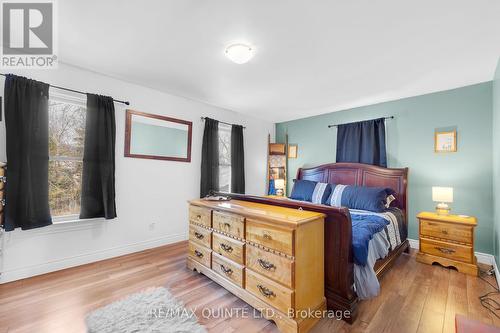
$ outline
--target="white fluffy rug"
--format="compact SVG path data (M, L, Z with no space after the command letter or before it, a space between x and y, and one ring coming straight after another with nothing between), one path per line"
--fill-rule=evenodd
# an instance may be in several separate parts
M167 289L163 288L155 288L140 293L134 294L120 301L115 302L104 307L98 309L89 314L86 319L87 329L89 333L157 333L184 332L203 333L207 331L197 323L197 319L195 315L191 310L187 309L171 295Z

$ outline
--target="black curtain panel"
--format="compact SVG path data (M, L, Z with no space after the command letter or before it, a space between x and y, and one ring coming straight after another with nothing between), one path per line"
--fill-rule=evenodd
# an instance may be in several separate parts
M49 161L48 128L48 104L49 88L48 84L9 74L6 76L4 96L5 108L6 146L8 168L6 174L8 180L5 193L6 197L5 218L4 226L6 231L11 231L19 227L24 230L42 227L52 224L49 205L48 165Z
M243 127L240 125L232 125L231 132L231 192L236 193L245 194L245 186L244 163L244 150L243 131Z
M115 145L116 135L115 112L113 99L110 97L91 94L87 94L87 105L84 149L82 183L81 206L80 219L102 217L108 219L112 219L116 217L115 191Z
M385 135L385 122L384 118L377 119L339 125L338 124L336 162L352 162L376 165L386 167L387 165Z
M219 121L208 118L205 118L205 125L203 137L202 150L201 175L200 196L202 198L208 195L212 191L219 191L219 156L218 133L218 129Z

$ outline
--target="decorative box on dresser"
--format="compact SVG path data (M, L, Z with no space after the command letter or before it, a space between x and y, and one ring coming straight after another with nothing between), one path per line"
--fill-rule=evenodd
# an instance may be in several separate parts
M419 222L419 252L417 255L417 261L429 264L436 262L446 267L453 266L459 271L467 274L474 275L478 274L477 260L474 254L474 229L477 224L476 217L457 215L441 215L431 212L422 212L417 215Z
M281 332L307 332L322 318L322 311L326 309L324 290L324 215L320 213L236 200L222 202L199 199L190 202L189 211L189 253L186 266L205 275L261 312L262 316L275 322Z

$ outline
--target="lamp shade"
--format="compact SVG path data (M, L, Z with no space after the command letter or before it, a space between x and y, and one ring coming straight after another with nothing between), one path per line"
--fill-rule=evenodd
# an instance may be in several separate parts
M275 182L275 188L278 189L284 189L285 185L285 183L284 179L276 179Z
M449 187L432 187L432 200L435 202L449 203L453 202L453 188Z

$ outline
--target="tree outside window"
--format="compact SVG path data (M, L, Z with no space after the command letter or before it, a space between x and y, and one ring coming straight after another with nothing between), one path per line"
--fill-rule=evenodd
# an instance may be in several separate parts
M51 99L49 102L49 203L52 217L71 216L79 215L80 211L81 187L83 160L83 153L85 133L85 121L86 109L83 102L81 103L66 101L62 99Z

